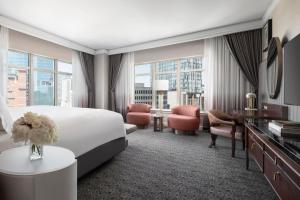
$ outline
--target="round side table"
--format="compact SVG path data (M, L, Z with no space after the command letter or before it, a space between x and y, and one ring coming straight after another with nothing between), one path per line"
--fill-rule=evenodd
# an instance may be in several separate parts
M161 115L155 115L153 116L154 124L154 132L162 132L163 130L163 116Z
M10 200L77 200L77 161L73 152L64 148L53 146L44 146L44 155L43 159L32 161L29 158L29 146L18 147L3 151L0 155L0 189L1 199Z

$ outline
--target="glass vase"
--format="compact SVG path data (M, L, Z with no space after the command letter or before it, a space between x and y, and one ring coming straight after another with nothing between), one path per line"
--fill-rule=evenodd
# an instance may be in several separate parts
M43 158L43 145L31 144L29 145L30 149L30 160L35 161L33 160L38 160Z

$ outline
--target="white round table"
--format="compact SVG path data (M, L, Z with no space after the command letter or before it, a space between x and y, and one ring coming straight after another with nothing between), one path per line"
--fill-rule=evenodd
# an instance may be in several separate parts
M29 145L20 147L9 149L0 153L0 189L1 199L10 200L77 200L77 162L74 153L64 148L53 146L44 146L44 155L43 159L32 161L29 158Z

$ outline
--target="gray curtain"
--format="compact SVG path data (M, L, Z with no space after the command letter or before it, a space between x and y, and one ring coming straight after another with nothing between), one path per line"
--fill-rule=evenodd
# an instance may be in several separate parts
M248 31L227 35L225 36L226 40L231 51L236 60L245 76L249 81L254 88L256 93L258 92L259 80L258 74L259 72L259 66L261 62L262 50L262 32L260 28L255 30Z
M95 108L95 90L94 71L94 57L93 55L82 52L80 52L79 55L81 65L83 74L85 78L86 83L88 88L88 107L91 108Z
M109 102L109 109L113 111L116 111L116 96L115 92L117 81L119 77L121 69L121 63L123 55L124 54L116 54L118 55L113 55L109 56Z

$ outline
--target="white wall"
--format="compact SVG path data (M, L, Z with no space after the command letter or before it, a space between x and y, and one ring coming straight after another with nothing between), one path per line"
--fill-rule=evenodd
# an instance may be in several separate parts
M94 59L95 71L95 82L96 104L96 108L107 109L108 109L108 80L109 60L109 56L106 54L97 54Z
M272 33L273 37L279 37L281 41L286 42L290 40L294 37L300 33L300 14L299 10L300 6L300 0L280 0L280 1L275 8L272 13ZM277 104L284 105L284 77L283 77L280 91L279 95L277 99L270 99L268 95L266 81L266 61L264 60L261 65L259 71L259 99L260 103L265 102ZM300 106L289 106L289 120L300 121Z
M23 33L12 30L9 30L9 48L12 49L26 52L35 54L49 57L68 62L72 62L72 50L66 47L49 42Z
M184 43L172 45L149 49L143 50L138 51L134 52L135 62L137 64L151 62L164 60L168 60L186 57L203 55L204 51L204 40L199 40L197 41L196 41Z

